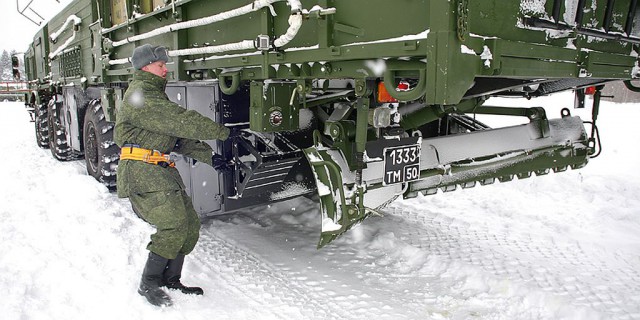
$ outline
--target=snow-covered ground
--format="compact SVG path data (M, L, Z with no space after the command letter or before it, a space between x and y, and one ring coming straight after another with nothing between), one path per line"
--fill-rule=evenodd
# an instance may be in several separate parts
M203 286L205 296L184 296L171 291L175 306L162 309L151 306L135 292L146 256L145 246L153 229L134 215L126 199L119 199L85 173L83 161L62 163L54 160L48 151L36 147L32 124L21 103L0 103L1 150L0 223L0 319L429 319L640 319L640 210L639 133L640 105L603 104L599 121L604 147L603 154L584 169L409 200L397 201L385 210L385 216L371 218L322 250L315 250L320 228L319 212L312 201L301 198L203 222L200 244L186 262L183 283ZM539 105L551 104L568 106L573 102L570 94L533 102ZM549 117L558 117L558 110L549 110ZM588 118L589 109L578 112ZM499 105L506 100L492 100Z

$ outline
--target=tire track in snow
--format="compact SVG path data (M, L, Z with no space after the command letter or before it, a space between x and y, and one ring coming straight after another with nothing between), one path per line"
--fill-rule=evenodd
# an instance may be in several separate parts
M561 297L566 297L574 306L591 308L612 319L640 318L640 273L637 268L640 256L622 249L612 253L595 246L586 247L586 243L560 241L558 237L536 235L518 228L508 229L497 227L489 229L480 225L474 225L434 213L424 213L412 208L396 204L385 210L391 219L401 219L403 233L400 238L411 245L450 260L463 261L468 264L480 267L498 277L517 281Z
M349 319L348 313L325 306L322 301L331 301L331 294L325 293L323 288L316 288L286 270L280 270L264 261L265 260L210 232L202 232L199 243L201 253L194 255L201 265L205 265L215 270L208 270L209 276L219 277L221 281L216 281L215 284L225 283L236 292L260 306L264 306L265 313L271 312L275 318L288 319Z

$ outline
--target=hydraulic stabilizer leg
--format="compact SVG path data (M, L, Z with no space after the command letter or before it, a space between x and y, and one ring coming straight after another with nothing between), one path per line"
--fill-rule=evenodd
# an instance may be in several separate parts
M451 191L460 186L466 188L481 184L490 184L496 180L509 181L514 177L523 178L530 177L533 173L540 175L553 171L563 171L570 167L574 169L583 167L588 161L587 135L582 119L565 114L559 119L547 119L543 108L528 108L482 107L476 112L526 117L530 123L495 129L485 128L471 132L423 138L418 132L389 138L365 140L366 128L361 121L369 111L368 99L361 96L352 108L358 111L355 126L349 127L346 123L332 131L333 145L329 147L320 144L320 133L316 131L315 145L304 152L313 170L320 198L323 227L319 247L323 246L397 197L415 197L418 193L433 194L438 190ZM352 128L349 134L341 135L336 133Z
M363 185L362 172L365 167L364 156L367 140L368 122L369 110L372 104L371 97L374 83L362 81L357 83L357 86L362 86L363 90L356 90L356 94L358 95L357 108L356 139L356 180L357 204L358 216L361 216L361 220L365 218L365 209L363 203L363 199L365 190Z

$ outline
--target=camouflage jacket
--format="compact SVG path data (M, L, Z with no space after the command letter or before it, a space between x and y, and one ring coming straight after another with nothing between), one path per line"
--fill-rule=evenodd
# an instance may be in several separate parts
M164 153L176 152L211 165L212 150L210 146L199 140L225 140L229 134L229 129L194 111L189 111L170 101L165 93L166 80L149 72L137 70L124 96L122 107L118 110L114 134L115 143L121 147L126 144L135 144L142 148L154 150ZM121 160L118 165L117 176L118 197L127 197L133 193L143 193L157 191L185 189L183 183L176 168L168 168L133 160Z

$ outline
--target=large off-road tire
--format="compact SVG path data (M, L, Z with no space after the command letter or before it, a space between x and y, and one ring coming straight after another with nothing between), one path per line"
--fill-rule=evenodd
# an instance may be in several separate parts
M39 147L45 149L49 149L49 136L48 113L48 106L46 103L42 103L39 105L35 106L35 116L34 122L36 142Z
M49 148L54 158L61 161L74 160L80 156L70 148L67 141L67 134L62 122L62 103L57 101L53 97L48 104L48 126Z
M116 184L116 171L119 158L119 150L113 139L113 132L114 124L106 121L103 109L99 100L93 100L88 105L84 120L83 141L87 173L105 185L110 188L114 188Z

